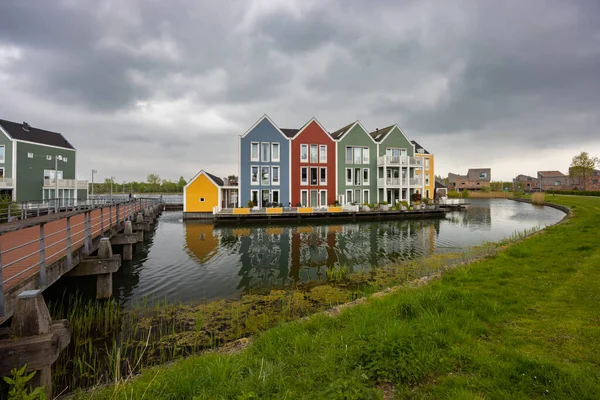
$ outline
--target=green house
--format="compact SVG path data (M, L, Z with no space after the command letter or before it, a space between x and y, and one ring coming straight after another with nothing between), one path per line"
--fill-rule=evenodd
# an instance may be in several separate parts
M373 203L377 202L377 181L376 176L377 144L360 122L356 121L330 134L336 142L337 156L337 172L336 177L337 181L338 201L342 204L355 203L353 204Z
M76 149L66 140L62 134L33 127L26 123L18 123L0 119L0 196L9 197L14 201L23 202L44 201L60 199L60 204L68 205L76 204L78 200L87 200L88 190L87 181L76 181Z

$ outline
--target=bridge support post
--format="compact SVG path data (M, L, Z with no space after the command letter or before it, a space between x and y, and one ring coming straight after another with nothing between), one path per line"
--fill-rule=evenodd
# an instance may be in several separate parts
M131 244L124 244L122 254L123 260L131 261L133 258L133 245ZM125 235L132 234L133 234L133 230L131 221L127 221L125 222L124 233ZM137 238L136 236L136 240L137 242Z
M97 280L96 284L97 290L96 297L99 299L104 299L112 297L112 271L107 273L97 275ZM113 258L112 247L109 238L101 238L98 251L98 258L102 260L103 259L109 260Z
M10 338L0 340L0 356L3 360L0 364L0 375L4 376L9 375L11 368L19 368L26 364L27 372L36 371L35 375L29 382L30 388L45 387L46 398L51 398L52 391L51 366L56 360L63 349L68 345L70 338L67 320L51 321L47 307L40 290L27 290L22 292L18 296L10 331L11 335L17 335L18 339Z
M109 238L101 238L98 249L98 253L96 257L89 257L83 260L66 275L71 277L96 275L97 299L103 299L108 298L112 296L112 273L117 271L120 267L121 263L121 255L113 255L111 242Z
M145 225L143 216L141 212L136 213L136 217L134 229L136 232L138 236L138 243L142 243L144 239L144 235Z

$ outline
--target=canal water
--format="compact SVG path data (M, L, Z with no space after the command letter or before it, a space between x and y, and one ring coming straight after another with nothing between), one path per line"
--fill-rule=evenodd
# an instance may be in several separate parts
M554 224L564 217L564 213L552 208L536 206L503 199L469 199L470 205L466 211L448 213L443 219L358 221L291 224L214 225L193 221L183 222L181 212L165 212L160 218L154 233L150 234L132 262L124 262L120 270L113 275L113 293L127 305L144 297L177 302L192 302L237 297L244 293L259 293L265 290L313 280L325 280L327 267L346 266L350 272L367 270L374 267L433 254L461 250L489 241L498 241L518 231ZM56 296L68 286L70 293L76 286L83 293L94 293L94 277L87 280L80 278L58 284L52 291Z

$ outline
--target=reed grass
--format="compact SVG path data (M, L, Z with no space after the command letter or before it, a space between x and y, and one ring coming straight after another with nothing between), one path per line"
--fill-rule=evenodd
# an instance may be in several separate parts
M488 192L484 191L469 191L469 197L472 198L510 198L515 197L515 196L514 192L508 191L492 191Z
M538 193L533 193L531 196L531 200L532 204L539 205L544 205L545 201L545 193L541 192L536 192Z

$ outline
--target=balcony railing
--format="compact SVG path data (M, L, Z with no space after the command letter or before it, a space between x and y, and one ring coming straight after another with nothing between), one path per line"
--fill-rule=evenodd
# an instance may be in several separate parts
M402 184L402 179L400 178L378 178L378 186L399 186L404 185L402 186L407 186L407 179L404 179L404 184Z
M82 181L74 179L58 179L58 188L81 189L88 189L88 181ZM44 179L44 188L55 188L56 184L57 183L55 179Z
M0 180L0 187L5 188L9 187L13 187L13 179L11 178L7 178L1 177Z
M416 178L410 178L409 180L410 186L421 186L423 185L423 181L422 178L418 177L414 177Z
M378 166L386 166L384 165L393 166L423 166L423 159L420 157L416 157L400 156L396 157L392 156L384 155L377 158Z

